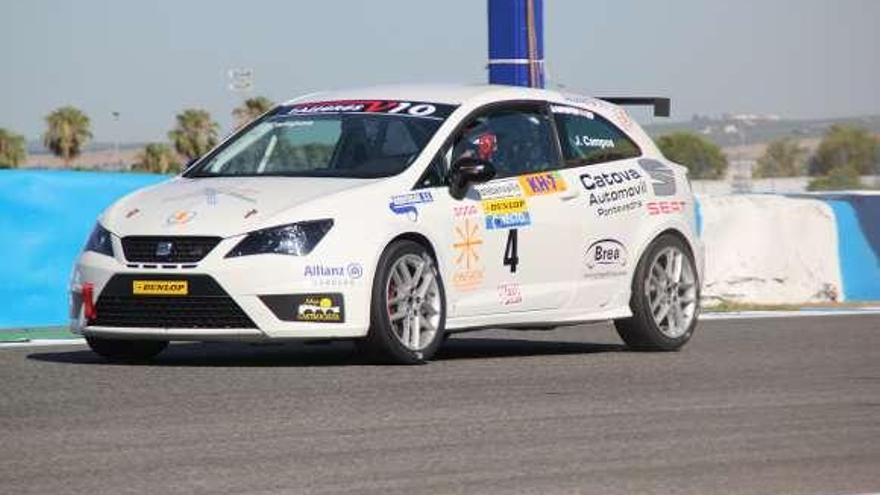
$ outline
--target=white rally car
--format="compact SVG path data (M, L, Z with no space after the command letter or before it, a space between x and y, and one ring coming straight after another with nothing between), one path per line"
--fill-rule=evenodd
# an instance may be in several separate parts
M665 159L645 132L618 106L607 101L544 90L499 86L395 86L313 94L279 105L220 144L177 177L126 196L103 212L74 268L71 286L71 324L101 356L119 359L145 359L158 353L171 341L262 341L276 339L354 339L378 356L398 363L419 363L431 358L448 333L483 328L541 328L610 319L631 348L674 351L690 339L697 321L703 256L695 225L695 203L684 168Z

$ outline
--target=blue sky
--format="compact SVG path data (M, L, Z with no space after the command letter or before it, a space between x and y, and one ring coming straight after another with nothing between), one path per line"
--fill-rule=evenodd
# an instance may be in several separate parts
M256 92L280 101L307 91L377 83L410 82L485 82L486 0L388 0L252 1L0 0L0 41L3 47L4 72L0 80L0 125L35 140L43 132L43 117L58 105L73 104L90 114L96 141L163 141L177 111L190 106L206 108L226 127L231 123L231 111L240 97L227 90L227 70L236 66L255 69ZM672 96L674 119L689 119L694 113L754 112L796 117L829 117L880 113L880 0L545 0L546 58L549 81L586 94L659 94ZM117 125L111 118L113 110L122 113Z

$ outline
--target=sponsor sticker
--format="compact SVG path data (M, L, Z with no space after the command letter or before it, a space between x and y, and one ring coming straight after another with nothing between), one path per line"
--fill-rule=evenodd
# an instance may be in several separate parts
M418 214L417 205L433 202L433 197L430 191L416 191L414 192L392 196L389 208L392 212L398 215L407 215L413 221L418 220Z
M595 210L598 216L602 217L615 215L640 208L643 204L642 199L647 193L647 182L641 172L635 168L628 168L616 170L597 170L582 174L579 177L582 185L589 193L589 207Z
M363 266L359 263L353 262L346 264L313 264L304 266L303 276L312 283L313 286L334 287L355 285L363 276Z
M293 301L295 306L295 317L293 321L323 323L344 323L344 308L342 294L304 294L302 295L294 295Z
M622 275L626 273L626 268L628 257L627 248L620 242L613 239L604 239L592 243L585 251L585 265L587 269L586 277L590 278L594 277L596 278Z
M184 280L134 280L132 283L132 295L166 295L183 296L188 295L188 281Z
M518 212L516 213L497 214L493 215L487 214L485 217L485 225L487 230L508 229L523 227L527 226L531 224L530 215L528 212Z
M658 201L646 203L646 207L649 214L650 215L671 214L683 212L685 208L686 202L684 201Z
M499 214L518 213L525 212L527 209L526 200L521 197L510 197L508 198L501 198L482 201L482 207L485 214Z
M170 226L177 225L183 225L189 223L192 219L196 217L197 212L189 210L183 210L172 213L166 220L166 225Z
M519 283L515 282L505 283L499 284L497 288L499 300L502 306L507 306L521 304L523 300L521 289Z
M476 215L479 213L478 209L476 205L470 204L471 205L453 206L453 214L454 218L462 218L471 216Z
M454 230L454 243L452 247L455 252L454 260L455 270L452 278L454 286L460 290L470 290L482 285L484 271L481 263L480 248L483 243L479 223L466 217L462 222L456 223Z
M504 197L518 196L522 196L522 189L519 182L515 179L509 179L501 181L495 181L488 183L480 184L474 187L479 194L481 200Z
M519 177L519 181L521 186L524 191L526 196L532 196L552 194L565 191L567 186L561 175L557 172L542 172Z
M340 100L338 101L325 101L293 104L282 108L281 112L290 115L304 115L350 113L385 114L437 119L442 119L448 117L456 107L452 105L446 105L433 103L389 100Z

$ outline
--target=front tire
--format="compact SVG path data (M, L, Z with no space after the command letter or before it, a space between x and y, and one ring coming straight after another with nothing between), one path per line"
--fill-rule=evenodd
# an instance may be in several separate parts
M87 342L92 351L112 361L143 361L148 360L154 357L164 350L168 346L168 341L134 340L110 339L94 337L86 337Z
M373 286L371 302L371 323L368 335L363 343L369 353L380 360L397 364L423 364L432 357L442 342L445 331L446 302L443 284L434 259L422 245L411 241L399 241L391 244L381 256Z
M648 351L676 351L689 341L696 327L699 311L700 286L692 253L679 237L665 234L656 239L648 248L639 262L633 278L630 304L633 317L614 321L619 335L630 349Z

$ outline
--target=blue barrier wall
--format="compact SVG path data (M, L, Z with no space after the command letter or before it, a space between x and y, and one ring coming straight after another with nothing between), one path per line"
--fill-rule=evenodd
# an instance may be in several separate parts
M135 189L165 180L166 176L146 174L50 171L0 170L0 328L53 325L67 323L67 288L73 262L94 224L98 214L116 199Z
M824 198L834 212L838 236L838 248L844 297L850 301L880 300L880 195L830 195Z

